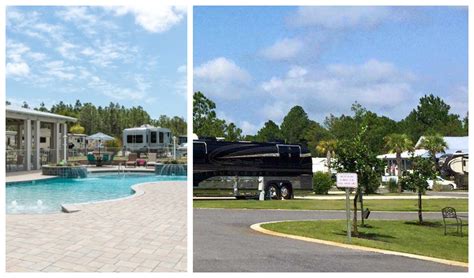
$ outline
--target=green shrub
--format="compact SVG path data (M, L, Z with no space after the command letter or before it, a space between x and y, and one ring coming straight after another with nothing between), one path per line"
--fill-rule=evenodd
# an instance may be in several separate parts
M331 178L330 174L322 172L316 172L313 176L313 189L316 194L328 194L329 189L334 185L334 181Z
M388 183L387 184L387 189L388 189L390 193L397 193L398 191L398 184L395 179L390 179Z
M108 141L105 142L105 146L109 148L113 148L118 149L122 147L122 143L120 139L116 137L113 138L115 139Z

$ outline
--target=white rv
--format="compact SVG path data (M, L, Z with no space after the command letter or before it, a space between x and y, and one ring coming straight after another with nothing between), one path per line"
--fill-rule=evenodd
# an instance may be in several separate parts
M161 153L170 152L172 148L172 137L170 129L166 128L156 127L149 125L143 125L139 127L131 128L124 129L123 134L123 144L125 149L129 151L136 152L157 152Z
M86 149L88 145L88 140L86 139L87 135L85 134L78 134L68 133L68 144L69 148L80 149Z

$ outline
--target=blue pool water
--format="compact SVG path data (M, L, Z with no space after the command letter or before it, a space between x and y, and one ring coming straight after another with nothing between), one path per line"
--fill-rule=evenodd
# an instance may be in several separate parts
M100 174L91 174L86 178L81 179L61 178L57 178L28 182L6 184L6 210L8 214L29 213L48 213L61 211L61 204L67 204L97 201L113 199L125 197L133 194L131 186L139 183L150 182L176 180L186 180L186 176L158 176L154 174L140 173L128 173L124 174L112 173L104 173Z

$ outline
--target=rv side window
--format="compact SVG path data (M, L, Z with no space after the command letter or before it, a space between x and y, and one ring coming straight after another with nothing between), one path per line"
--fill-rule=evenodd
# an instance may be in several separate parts
M131 135L127 135L127 143L133 143L133 136Z
M158 132L151 132L151 143L156 143L157 139L157 135L155 134Z
M159 143L164 143L164 133L163 132L159 132Z
M136 135L136 143L143 143L143 135Z

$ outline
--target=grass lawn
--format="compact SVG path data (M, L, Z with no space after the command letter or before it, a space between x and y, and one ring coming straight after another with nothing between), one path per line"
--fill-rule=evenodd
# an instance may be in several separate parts
M468 227L463 227L464 238L457 235L455 227L448 227L448 235L444 237L444 228L442 222L428 222L424 225L420 225L414 221L370 220L366 222L367 227L359 227L360 237L352 237L352 244L369 247L415 254L458 261L464 262L468 262L468 238L467 233ZM346 220L323 220L321 221L302 221L286 222L267 224L262 225L263 228L274 231L289 234L343 243L347 243L346 238Z
M218 208L241 209L284 209L307 210L345 210L345 200L272 200L268 201L248 200L193 200L193 207L198 208ZM364 208L368 208L373 211L417 211L417 200L364 200ZM422 201L423 207L423 211L429 211L440 212L442 208L449 206L453 207L459 212L464 212L468 211L468 199L427 199Z

